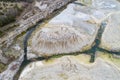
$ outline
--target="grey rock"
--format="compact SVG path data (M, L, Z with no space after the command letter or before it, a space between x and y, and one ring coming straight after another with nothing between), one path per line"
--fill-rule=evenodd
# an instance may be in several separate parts
M87 6L91 7L91 6L97 9L100 9L104 11L111 12L117 11L120 10L120 2L117 0L78 0L75 2L79 2Z
M120 12L118 13L113 14L108 18L107 19L108 23L107 21L107 26L106 26L104 31L102 35L100 47L101 47L110 51L114 51L119 52L120 50L120 19L119 21L120 17Z
M94 0L78 0L75 2L79 2L87 6L88 6L92 5L93 1Z
M120 3L116 0L93 0L92 5L92 6L98 8L96 9L100 9L109 11L113 12L111 11L116 11L120 10Z
M32 39L32 45L31 43L32 49L37 55L41 56L47 55L47 56L55 54L70 53L74 52L87 50L91 48L93 43L95 39L99 28L99 24L97 24L96 20L93 19L89 13L88 15L88 9L84 10L84 6L83 8L81 8L82 6L74 4L69 4L67 8L62 12L51 20L43 27L38 31L35 34Z
M57 59L56 59L53 61L49 63L49 60L48 63L46 63L43 61L39 61L28 64L28 65L23 71L20 76L18 80L119 80L120 76L120 70L118 69L113 65L107 62L100 58L97 59L95 63L91 64L86 64L81 61L74 56L64 56L64 57Z
M4 46L6 43L7 46L5 47L9 47L13 42L15 38L23 32L27 30L29 28L33 26L38 22L43 19L44 19L51 14L52 14L53 11L62 7L63 6L64 6L68 3L74 0L48 0L44 1L40 2L42 1L38 2L37 2L34 4L32 6L33 9L32 9L25 14L30 13L31 16L27 15L23 15L23 17L25 16L28 18L23 18L21 19L17 21L19 22L15 22L18 24L16 28L14 30L10 31L9 32L8 34L0 38L0 44L3 44L4 42ZM46 5L47 3L47 8L45 10L41 11L40 9L35 13L32 12L35 10L35 7L40 8L38 7L43 7L43 5ZM36 4L38 5L40 6L36 6Z
M14 80L14 77L18 71L24 59L24 55L22 55L16 60L15 60L9 64L7 69L3 72L0 74L0 80Z
M8 59L7 58L3 56L2 50L0 50L0 62L6 64L8 63Z
M19 44L15 44L13 47L13 49L17 50L15 51L20 51L21 50L21 46L20 48Z
M113 55L114 58L120 59L120 55L114 54Z
M34 58L38 58L38 56L32 52L32 50L30 46L28 46L27 49L27 59L29 60Z

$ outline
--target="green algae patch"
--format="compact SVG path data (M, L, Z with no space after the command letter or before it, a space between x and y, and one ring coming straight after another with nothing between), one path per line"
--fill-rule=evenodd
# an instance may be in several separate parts
M0 64L0 73L4 71L6 69L6 65L5 65L1 63Z
M68 80L69 77L64 73L62 73L58 74L58 75L65 80Z
M79 54L81 55L74 56L73 58L81 62L86 64L90 64L90 60L91 56L89 55L83 54Z
M54 63L56 59L54 58L53 58L43 61L43 64L50 64Z
M83 4L91 6L90 5L92 4L92 0L76 0L79 2Z
M78 61L79 62L83 63L84 64L91 64L90 61L91 56L86 54L72 55L66 55L63 54L59 55L54 55L50 57L52 58L46 59L47 60L43 61L43 64L54 64L56 60L60 58L61 57L65 56L69 56Z
M120 58L116 58L113 56L114 55L106 52L99 52L98 50L97 55L97 57L103 58L103 59L113 63L114 64L119 68L120 68Z
M4 32L0 31L0 37L4 34L2 33Z

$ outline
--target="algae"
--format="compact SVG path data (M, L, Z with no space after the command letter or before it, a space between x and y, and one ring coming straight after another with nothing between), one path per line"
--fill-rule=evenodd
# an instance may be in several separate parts
M4 64L0 63L0 73L4 71L5 70L7 66Z
M113 63L114 64L118 67L120 68L120 58L116 58L113 56L114 55L106 52L102 52L98 51L97 54L98 56L97 57L103 58L103 59Z

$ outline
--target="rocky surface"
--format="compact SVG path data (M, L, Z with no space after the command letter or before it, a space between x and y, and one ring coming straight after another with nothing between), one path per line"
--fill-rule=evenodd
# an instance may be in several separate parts
M92 4L93 0L76 0L83 4L87 6L90 6Z
M116 0L93 0L92 5L92 6L97 8L100 9L107 10L105 11L110 11L111 9L111 12L114 11L120 10L120 3Z
M24 9L27 5L29 3L21 2L6 2L0 1L0 32L3 27L4 29L4 26L10 23L15 21L17 16L21 15L20 14Z
M92 47L97 34L101 23L114 13L119 12L120 7L119 5L120 3L114 0L111 0L109 3L108 0L105 0L101 2L101 0L96 1L96 0L92 2L91 6L87 7L88 6L81 6L83 5L79 4L79 1L78 1L73 4L68 5L68 6L65 10L48 22L40 31L36 32L35 36L33 36L32 43L32 48L34 52L41 56L42 55L49 55L65 53L70 53L74 52L87 50L91 48ZM114 4L114 8L113 6ZM97 27L94 27L95 26ZM75 46L77 47L74 47Z
M120 17L120 13L116 13L112 15L106 20L108 21L105 29L102 35L100 47L101 47L108 50L116 52L119 52L120 50L120 44L119 46L120 42L120 36L119 38L120 34L120 19L119 21Z
M24 55L21 55L18 59L10 63L5 71L0 74L0 80L14 80L14 77L18 71L24 59Z
M2 50L0 50L0 62L6 64L7 64L8 60L8 59L3 56Z
M120 45L119 47L120 41L119 37L120 31L119 27L120 23L119 17L120 19L120 3L116 0L78 0L70 4L66 7L63 8L65 9L61 12L62 9L58 11L53 12L69 2L74 0L38 0L31 4L30 4L17 20L18 22L12 23L4 28L0 28L0 42L0 80L18 80L17 77L19 77L19 80L28 80L26 79L35 80L91 80L119 80L120 76ZM36 23L45 18L48 18L42 23ZM50 14L57 15L51 19ZM96 60L93 64L89 62L94 59ZM22 71L26 64L28 66ZM24 54L27 54L25 58ZM36 25L33 27L31 26ZM43 61L36 61L41 60Z
M26 13L26 15L24 15L22 19L21 19L16 23L18 23L18 27L13 30L8 33L10 34L7 34L1 38L0 39L0 44L5 45L6 45L6 47L10 46L15 38L23 32L27 30L29 28L37 24L37 22L38 22L43 19L47 17L49 15L55 10L60 8L68 3L72 1L73 0L55 0L57 1L51 0L45 0L47 1L42 1L42 3L38 1L36 2L34 2L36 3L32 5L31 10ZM40 9L42 8L46 8L43 10L44 9ZM42 7L40 8L39 7L40 7Z
M8 31L1 37L0 35L0 49L2 49L2 51L0 50L1 51L0 54L0 72L3 72L0 75L0 80L13 80L14 77L18 71L22 62L23 62L23 57L24 59L23 55L24 55L23 49L24 51L23 46L23 41L24 35L26 30L34 25L37 25L37 22L43 19L44 18L48 18L46 17L50 15L50 14L54 12L54 10L58 9L64 6L68 3L72 1L73 0L55 0L57 1L51 0L47 0L45 1L43 0L42 3L38 1L35 1L37 2L31 4L32 8L29 6L27 6L31 9L25 8L29 10L28 11L26 9L21 15L23 15L22 17L20 16L20 17L17 22L16 22L12 24L12 22L9 26L5 27L8 28L4 31ZM4 63L5 65L6 63L5 68L8 68L4 71L2 70L4 65L1 65ZM12 29L9 30L9 28L12 28ZM13 26L17 26L15 27L13 28ZM31 55L27 55L30 56L31 59ZM27 12L26 14L26 10ZM33 54L32 56L34 56ZM6 57L3 57L4 56Z
M89 3L90 5L87 7L91 7L96 9L98 11L91 11L94 12L95 15L97 12L98 16L97 14L96 17L101 18L102 17L102 20L100 21L102 21L112 14L112 13L119 12L120 10L120 2L119 2L116 0L78 0L77 2L79 3L80 2L86 5L86 7ZM101 13L101 15L105 15L103 16L99 17L101 16L99 16Z
M118 68L120 69L120 59L119 55L111 54L106 52L96 51L96 57L98 58L102 58L102 59L107 61L112 64L113 64Z
M33 51L37 53L37 55L49 55L65 53L70 53L74 52L87 50L91 48L96 37L98 30L100 26L98 23L97 25L95 21L88 13L88 9L84 10L84 7L79 5L74 4L70 4L65 10L51 20L43 27L37 32L35 34L33 37L32 42L32 47ZM85 11L87 12L84 12Z
M120 5L119 0L76 0L79 2L87 6L92 6L98 9L105 10L112 12L113 11L120 10Z
M38 1L37 1L26 8L27 9L23 12L22 17L21 16L19 20L18 18L18 21L12 24L12 23L6 27L6 30L2 29L0 29L2 32L3 30L5 34L2 36L0 36L0 49L4 50L3 51L3 53L0 53L0 58L1 56L0 60L1 62L6 63L6 62L2 60L6 60L4 59L6 58L1 55L5 55L8 59L10 59L9 61L11 61L11 59L13 60L17 58L21 55L21 51L23 50L23 40L25 32L23 31L27 31L26 30L34 25L38 25L36 23L42 19L47 17L48 16L55 10L61 8L61 7L66 5L69 2L73 0L63 0L65 1L59 0L53 1L47 0L49 1L42 1L42 3ZM39 7L45 8L45 10L44 10ZM12 28L14 26L16 28ZM9 29L11 30L8 29L11 28L13 29Z
M49 61L47 62L43 61L39 61L31 63L25 68L21 74L19 79L17 80L40 80L38 79L43 80L57 80L55 79L60 80L119 80L120 76L120 70L117 68L112 64L109 64L111 63L105 61L100 58L97 59L95 63L91 64L81 63L83 62L78 59L81 57L73 56L66 56L56 59L53 60L49 62Z

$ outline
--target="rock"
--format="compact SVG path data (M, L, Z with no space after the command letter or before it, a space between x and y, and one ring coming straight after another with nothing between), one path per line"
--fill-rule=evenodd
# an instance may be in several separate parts
M95 8L96 10L101 12L103 12L101 13L105 15L104 19L101 20L104 20L105 19L113 13L118 12L120 11L120 2L116 0L77 0L76 3L79 4L79 2L89 7ZM96 17L97 17L97 16L96 15ZM98 17L99 17L99 16L98 15ZM102 16L102 18L103 18L103 17Z
M99 24L97 24L93 18L89 15L87 11L88 9L85 10L87 12L84 12L84 7L83 8L83 9L79 7L83 7L82 6L74 4L70 4L65 10L48 22L48 24L47 24L38 31L35 34L32 39L32 43L31 45L33 50L36 54L40 56L43 55L43 56L46 55L60 54L65 53L70 53L74 52L87 50L91 48L95 39L99 28Z
M23 34L21 33L27 30L27 29L35 25L41 20L45 19L46 18L56 10L59 9L64 6L68 3L72 1L75 1L73 0L45 0L45 1L43 0L39 2L37 2L34 4L32 6L31 10L24 14L30 13L31 16L27 15L26 17L28 18L23 19L25 18L19 19L16 23L18 24L14 30L10 31L9 32L9 33L1 37L0 42L0 47L1 45L2 44L7 46L5 47L8 47L12 44L14 40L18 35ZM43 5L47 5L47 8L44 10L43 11L39 9L39 7L43 7ZM34 12L36 9L37 8L38 8L37 12L34 13ZM40 6L36 6L36 4L38 5ZM23 16L24 18L24 15Z
M14 60L17 59L21 55L23 54L21 52L23 52L23 46L21 46L21 43L22 41L20 41L18 39L16 39L16 43L13 43L7 50L4 50L4 54L8 59L11 59ZM18 37L22 39L22 37ZM16 44L17 43L17 44Z
M8 59L2 55L2 53L3 55L2 50L0 50L0 62L6 64L8 63Z
M114 51L119 52L120 50L120 44L119 46L120 42L120 19L119 21L120 17L120 13L116 13L112 15L106 20L108 21L104 31L102 35L100 47L104 48L105 49L110 51Z
M79 2L85 5L94 7L94 8L103 10L112 11L110 12L120 10L120 5L119 1L115 0L77 0L77 2Z
M21 55L21 51L25 50L24 49L23 42L24 33L22 33L28 29L29 28L34 26L32 25L37 25L37 22L42 19L44 18L48 18L46 17L51 15L49 14L53 14L51 13L55 11L54 10L58 9L64 6L68 3L72 1L73 0L55 0L57 1L51 0L45 0L40 1L36 1L33 5L31 5L32 8L28 10L29 11L25 13L27 14L21 14L24 16L22 17L18 20L16 21L18 22L14 22L17 24L12 25L14 26L14 29L10 30L5 30L9 32L6 32L7 34L1 37L0 38L0 47L3 51L5 56L9 59L9 61L10 63L12 59L12 61L14 60L20 56ZM47 8L44 10L40 10L39 7L42 7L42 9L44 5L47 5ZM27 55L31 58L35 57L35 55L31 54L29 55ZM10 26L11 28L13 27L9 25L7 26ZM1 58L0 58L0 59L5 60ZM14 25L15 25L17 26L15 27ZM36 5L37 3L37 7ZM15 38L15 42L14 40ZM28 18L25 18L26 17Z
M94 40L97 33L98 27L96 27L96 29L95 28L94 29L92 27L86 27L89 26L89 24L92 24L91 26L93 25L96 25L96 24L101 24L102 21L103 21L110 16L113 13L110 11L111 9L110 10L104 10L104 8L95 7L95 6L89 6L88 8L87 6L82 6L78 4L70 4L70 5L68 5L68 7L62 12L59 15L53 18L52 20L50 20L50 22L46 26L45 28L43 28L39 32L36 32L36 35L33 37L33 40L32 40L32 48L35 53L39 53L37 55L39 55L40 54L41 57L41 53L42 55L52 55L52 54L59 54L59 53L72 53L72 52L83 51L91 48L92 45L91 45L94 42ZM75 28L76 31L81 32L79 33L81 35L82 34L82 31L84 32L83 37L85 36L87 40L88 39L89 41L85 41L85 38L83 38L80 36L81 40L78 41L81 41L81 42L78 42L78 43L73 43L69 41L72 41L73 40L72 37L74 36L74 38L75 40L78 40L78 38L76 37L76 32L75 31L70 31ZM95 35L95 36L93 36L91 37L91 41L92 43L89 43L90 39L88 38L89 32L88 35L86 35L86 32L88 32L91 31L90 33L92 33L92 31L96 31L95 34L92 35ZM116 8L120 7L119 6L114 9L112 9L117 12L117 9ZM68 29L69 27L73 27L71 29ZM76 26L80 26L79 29ZM82 39L84 39L84 41L81 41ZM74 47L74 46L76 46L76 44L77 44L77 47ZM87 48L86 47L85 45L87 45ZM64 28L63 31L62 28ZM80 44L81 46L78 46ZM69 40L66 39L68 38ZM77 3L79 3L78 1ZM61 25L60 27L59 25ZM64 27L66 27L65 29ZM83 30L81 28L83 28ZM79 31L80 29L81 31ZM36 40L38 40L37 42ZM40 45L38 45L39 43ZM58 45L60 46L58 47ZM73 45L73 47L71 45ZM71 32L71 33L68 33ZM44 37L44 38L41 38ZM73 41L76 42L76 41ZM65 44L65 45L62 45Z
M120 55L114 54L113 53L113 57L116 58L120 59Z
M92 4L93 0L77 0L77 2L79 2L87 6L90 6Z
M76 10L81 11L76 15L79 15L77 16L83 20L86 20L93 23L101 24L102 21L106 19L109 15L110 15L112 14L108 13L105 11L98 9L95 8L97 7L87 6L78 6L80 7ZM76 4L76 6L78 5L80 4Z
M76 2L78 5L80 1L81 3L86 5L90 8L93 8L97 11L92 11L94 16L93 19L95 17L96 20L96 17L99 22L100 22L104 20L110 16L112 14L118 12L120 12L120 2L119 2L116 0L77 0Z
M21 46L20 48L19 44L15 44L13 47L13 49L18 50L16 51L20 51L21 50Z
M109 63L113 64L118 68L119 68L120 71L120 56L119 55L111 54L106 52L96 51L96 56L97 54L96 58L100 58L104 59L104 60L109 62Z
M32 51L31 47L27 47L27 58L28 60L36 58L38 58L38 56L32 52Z
M21 55L18 59L14 61L9 64L7 69L3 72L0 74L0 80L14 80L14 77L18 71L24 59L24 55Z
M57 59L56 59L49 63L49 60L47 64L45 61L39 61L28 64L27 66L22 72L18 80L119 80L120 76L120 70L118 69L113 65L107 62L100 58L97 59L95 63L91 64L87 64L83 63L77 58L74 56L64 56L64 57Z
M120 10L120 3L116 0L93 0L92 5L94 7L98 9L106 10L107 11L112 11L110 12L115 11L116 11Z

